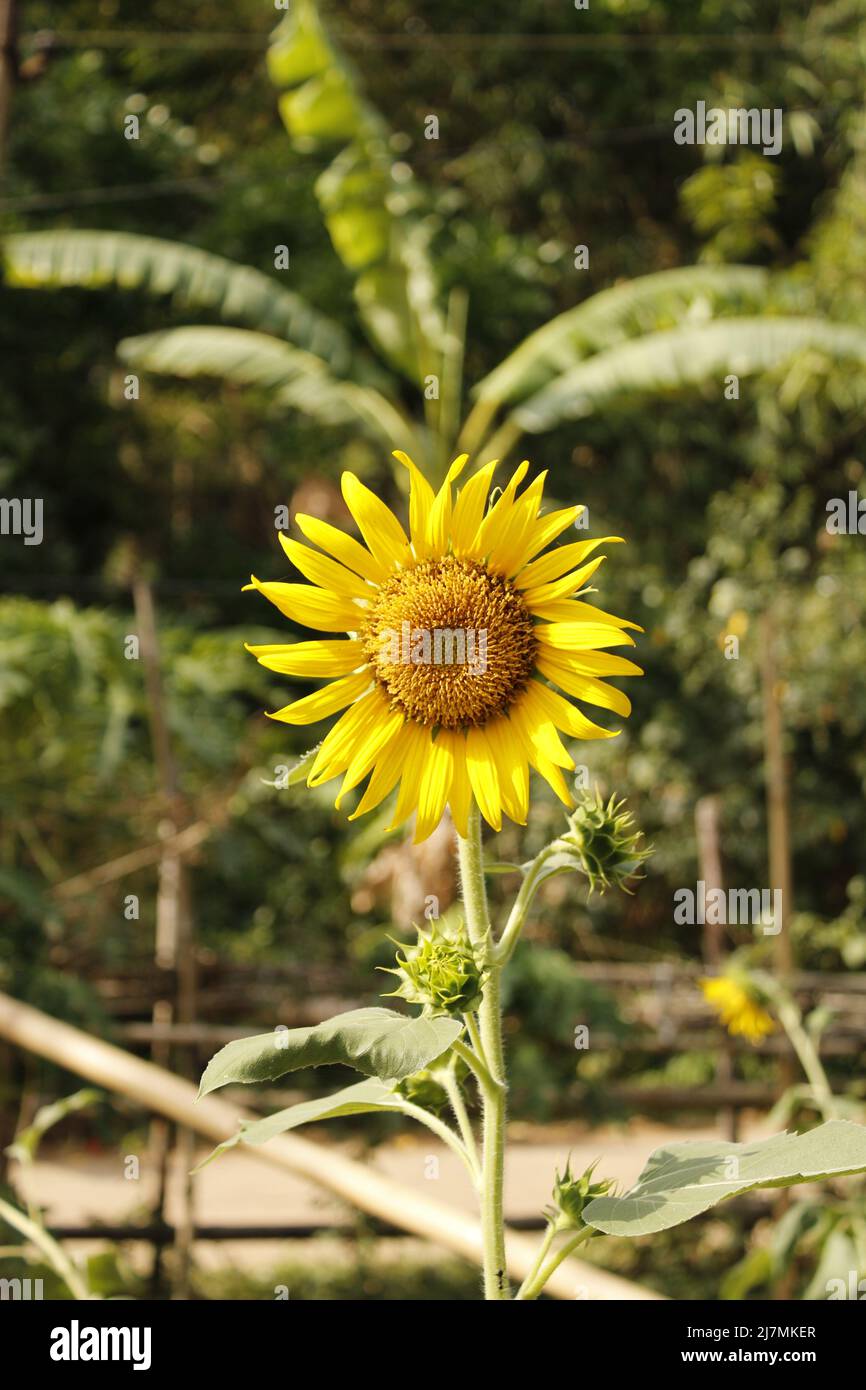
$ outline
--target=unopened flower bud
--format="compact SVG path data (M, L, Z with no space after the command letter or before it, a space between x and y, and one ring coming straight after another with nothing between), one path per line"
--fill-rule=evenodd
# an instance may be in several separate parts
M432 1070L423 1070L404 1079L396 1088L400 1095L413 1104L438 1115L448 1104L448 1094Z
M584 1226L583 1211L588 1202L609 1192L614 1181L606 1178L593 1183L592 1176L596 1164L591 1165L579 1178L571 1173L569 1160L562 1175L557 1172L553 1192L553 1206L546 1211L547 1219L559 1230L580 1229Z
M627 882L637 876L641 865L652 853L652 846L641 846L642 832L634 829L633 817L624 808L625 802L612 796L605 804L597 790L593 794L585 790L574 812L568 817L570 829L561 839L560 843L569 847L578 861L575 866L585 873L589 881L591 893L597 889L602 892L609 887L618 887L629 891Z
M392 994L421 1005L429 1012L436 1015L459 1015L476 1011L482 999L484 975L463 923L434 922L428 932L418 928L418 943L414 946L402 946L396 957L397 968L388 971L398 977L400 984Z

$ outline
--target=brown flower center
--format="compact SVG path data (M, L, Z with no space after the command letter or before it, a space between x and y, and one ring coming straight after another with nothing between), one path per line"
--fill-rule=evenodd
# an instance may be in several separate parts
M489 573L483 564L448 556L424 561L391 577L382 587L362 636L366 655L380 685L388 695L392 705L418 724L449 729L483 724L506 711L527 682L533 670L537 646L532 619L516 589L507 580Z

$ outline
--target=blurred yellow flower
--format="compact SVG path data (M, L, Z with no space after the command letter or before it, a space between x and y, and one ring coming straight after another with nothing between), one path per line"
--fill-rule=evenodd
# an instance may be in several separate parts
M743 1036L755 1045L776 1029L776 1025L772 1017L766 1012L743 984L728 976L701 979L699 983L706 1000L714 1008L729 1034Z
M616 735L589 720L566 696L627 716L631 707L627 697L600 677L643 674L634 663L605 649L633 644L633 625L579 599L604 557L592 553L618 536L588 539L547 549L584 510L576 505L540 516L544 473L517 495L530 464L521 462L506 486L488 499L495 463L485 465L452 497L452 487L466 465L466 454L455 460L437 493L405 453L394 454L410 473L409 534L381 499L350 472L342 475L342 493L365 544L323 521L299 513L295 522L317 549L280 536L287 557L311 584L261 582L252 576L251 584L291 620L320 632L346 633L346 638L248 647L265 667L292 677L328 677L327 685L270 716L292 724L314 723L341 712L319 748L307 779L314 786L342 775L338 799L370 777L352 819L377 806L400 783L392 826L417 813L415 842L429 837L449 805L456 827L464 836L473 797L490 826L500 830L503 813L523 825L528 815L529 766L541 774L568 808L575 804L562 772L575 766L559 735L592 740Z

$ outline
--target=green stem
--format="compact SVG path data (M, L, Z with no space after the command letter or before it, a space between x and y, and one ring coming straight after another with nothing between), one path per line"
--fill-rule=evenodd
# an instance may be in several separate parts
M469 1119L460 1084L453 1071L449 1069L443 1078L443 1084L462 1136L464 1146L472 1167L475 1184L480 1186L481 1176L480 1159L474 1133Z
M567 1240L542 1266L540 1258L535 1269L521 1287L517 1295L517 1300L526 1301L537 1298L557 1268L574 1250L577 1246L595 1234L592 1227L584 1227ZM551 1227L551 1241L556 1231Z
M524 1300L526 1296L526 1290L531 1287L536 1279L549 1252L556 1233L556 1226L548 1221L547 1226L534 1263L515 1296L516 1300Z
M803 1025L801 1012L787 991L772 983L771 992L779 1019L796 1053L824 1119L832 1119L835 1114L835 1104L831 1086L817 1050L812 1039Z
M408 1101L402 1101L400 1107L403 1113L424 1125L454 1151L466 1166L473 1180L476 1181L477 1175L476 1169L470 1156L460 1139L449 1126L428 1111Z
M474 1015L468 1014L464 1016L464 1020L469 1038L476 1058L486 1067L486 1061L483 1046Z
M90 1298L88 1286L79 1271L60 1245L45 1229L40 1222L32 1219L7 1202L0 1200L0 1217L20 1233L43 1254L47 1261L67 1286L75 1300L86 1300Z
M548 858L560 849L560 841L554 841L543 849L532 862L526 872L500 940L496 949L496 958L501 966L507 964L514 950L525 922L526 916L537 891L543 879L542 870Z
M486 896L479 811L474 803L470 812L467 837L457 836L461 878L461 888L468 932L488 972L478 1018L486 1077L479 1072L483 1101L483 1134L481 1210L485 1299L502 1300L510 1297L506 1268L503 1208L506 1086L501 1021L500 986L501 967L495 959Z

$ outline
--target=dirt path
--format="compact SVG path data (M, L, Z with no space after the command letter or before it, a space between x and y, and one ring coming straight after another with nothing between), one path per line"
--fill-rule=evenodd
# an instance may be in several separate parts
M588 1132L559 1128L548 1138L535 1130L531 1139L512 1138L507 1164L505 1206L510 1220L538 1216L549 1200L554 1171L571 1157L572 1168L580 1171L600 1157L598 1174L615 1178L627 1188L636 1180L650 1151L675 1140L710 1138L720 1134L712 1125L683 1130L636 1120L626 1127L609 1127ZM352 1216L340 1202L307 1182L279 1172L237 1148L206 1167L196 1180L196 1219L199 1224L237 1225L300 1224L350 1225ZM93 1222L120 1223L139 1220L154 1198L155 1180L142 1161L138 1178L129 1155L92 1155L75 1150L39 1160L26 1176L15 1173L15 1188L44 1208L50 1225L84 1225ZM459 1160L430 1136L415 1131L378 1148L369 1160L400 1183L421 1188L432 1182L438 1199L474 1211L475 1195ZM197 1253L209 1267L227 1260L245 1265L264 1263L266 1244L277 1254L279 1241L199 1242ZM182 1173L175 1167L170 1180L167 1217L174 1222L180 1210ZM199 1159L209 1151L203 1146Z

